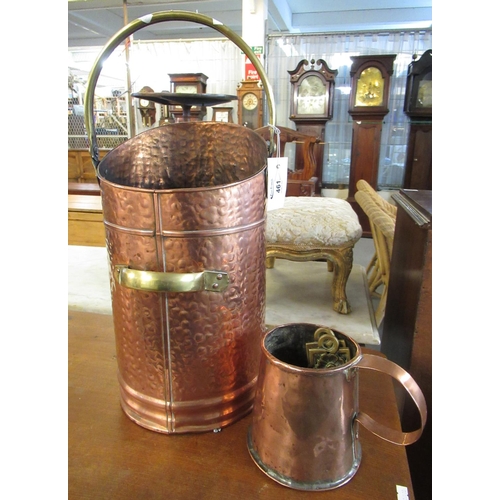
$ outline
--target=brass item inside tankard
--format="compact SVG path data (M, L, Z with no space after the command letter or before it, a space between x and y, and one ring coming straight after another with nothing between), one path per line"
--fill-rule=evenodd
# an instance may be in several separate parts
M314 342L309 342L305 344L309 368L329 368L341 366L351 360L351 354L344 339L338 340L332 329L324 328L318 328L314 334Z

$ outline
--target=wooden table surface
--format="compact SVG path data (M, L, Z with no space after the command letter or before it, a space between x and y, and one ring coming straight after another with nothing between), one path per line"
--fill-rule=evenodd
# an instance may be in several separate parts
M250 420L250 415L217 433L165 435L146 430L129 420L120 407L112 316L73 311L69 311L68 353L69 381L68 415L69 421L69 499L149 499L202 499L206 500L237 499L292 499L310 498L340 500L398 500L396 485L407 487L409 500L414 499L405 448L387 442L373 435L360 426L360 441L362 448L362 461L357 473L345 486L325 492L306 492L289 489L273 481L258 469L251 459L246 446L246 435ZM400 428L392 382L389 377L370 371L360 370L360 408L380 422L395 428Z

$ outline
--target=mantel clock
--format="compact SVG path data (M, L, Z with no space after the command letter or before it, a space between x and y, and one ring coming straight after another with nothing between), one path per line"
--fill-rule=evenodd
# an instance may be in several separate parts
M142 121L144 127L152 127L156 120L156 108L155 103L144 98L138 99L138 108L141 115ZM145 85L140 91L140 93L154 93L153 89Z
M238 84L237 90L238 102L238 120L239 124L245 126L254 130L263 126L264 90L261 82L254 80L244 80Z
M192 94L201 93L206 93L208 76L202 73L179 73L175 74L169 74L171 85L170 91L176 93ZM202 121L207 113L205 105L200 107L194 106L190 109L190 121ZM183 116L183 110L181 106L175 105L169 107L170 114L173 115L176 122L181 121Z
M233 119L232 115L233 109L232 107L213 107L212 110L212 121L226 123L233 123Z

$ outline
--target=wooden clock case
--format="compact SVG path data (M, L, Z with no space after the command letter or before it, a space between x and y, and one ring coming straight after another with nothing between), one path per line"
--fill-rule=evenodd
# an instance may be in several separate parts
M202 73L177 73L175 74L169 74L171 85L170 91L175 93L181 91L181 87L192 88L190 92L199 94L206 93L208 76ZM190 116L189 121L202 121L206 115L207 111L205 106L193 106L190 110ZM176 122L183 121L183 110L181 106L175 105L169 107L169 112L174 118Z
M301 133L318 138L322 142L324 142L325 136L325 123L333 118L335 79L339 70L332 70L323 59L313 60L309 61L303 58L298 64L295 69L289 70L291 87L290 108L290 118L296 125L296 129ZM300 103L301 95L301 87L308 78L318 78L324 88L324 105L321 112L303 113L303 107ZM315 153L317 169L316 174L319 180L316 186L316 194L321 193L323 162L323 156L324 148L323 144L318 144L315 149ZM303 169L304 165L296 165L296 169ZM304 154L297 154L296 158L303 158Z
M352 137L348 200L358 215L365 235L371 234L368 218L354 199L357 182L362 179L369 183L373 188L377 190L381 140L383 119L389 111L388 107L390 84L390 78L393 73L393 65L396 54L384 55L352 56L351 77L351 87L349 113L353 120L353 133ZM380 72L383 83L383 91L381 95L381 101L379 105L359 105L356 101L357 89L362 73L369 68L375 68Z
M432 93L423 98L421 92L423 83L428 88L426 93L432 92L432 49L425 51L419 60L414 60L408 67L404 112L410 119L410 128L405 168L404 189L432 190Z
M264 90L260 80L244 80L238 84L237 90L238 104L238 123L254 130L260 128L264 125L263 121L264 111ZM244 105L244 98L249 94L253 94L257 99L257 106L252 109L247 109Z

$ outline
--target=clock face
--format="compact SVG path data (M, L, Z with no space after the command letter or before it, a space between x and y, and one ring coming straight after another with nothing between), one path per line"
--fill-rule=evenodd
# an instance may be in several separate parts
M145 99L140 99L139 102L140 106L143 107L148 107L150 103L150 101Z
M195 85L177 85L174 92L179 93L196 94L197 92L197 86Z
M218 111L216 112L215 121L220 122L227 123L228 121L228 114L230 114L226 111Z
M242 103L243 107L248 110L253 110L257 107L258 103L258 99L256 95L252 93L248 93L243 96Z
M383 104L384 86L384 80L380 70L375 67L369 67L362 72L358 80L356 90L355 106L380 106Z
M298 90L297 103L297 114L304 115L322 115L326 114L327 96L326 97L327 90L326 86L320 78L316 76L309 76L302 81Z
M416 107L432 107L432 79L424 79L419 82L417 99L416 103Z

